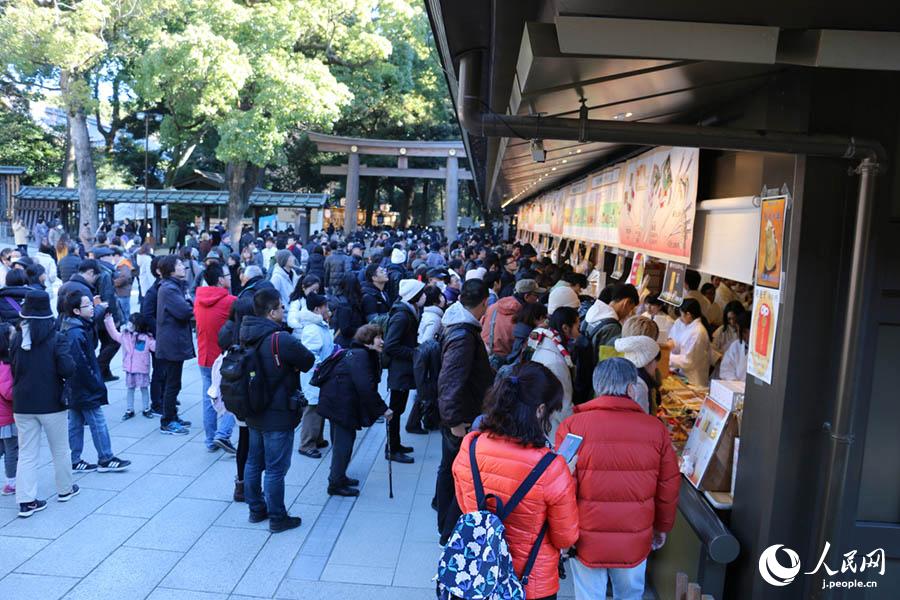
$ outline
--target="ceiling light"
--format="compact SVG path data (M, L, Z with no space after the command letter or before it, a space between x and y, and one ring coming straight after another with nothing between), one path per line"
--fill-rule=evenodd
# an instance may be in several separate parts
M631 112L626 112L625 115L626 118L629 118L633 116L633 113Z
M557 170L557 167L551 167L553 168L550 170L555 171Z
M562 159L561 163L564 164L566 164L568 161L568 159Z
M543 140L539 139L532 139L530 143L530 148L532 156L534 162L541 163L545 162L546 158L546 152L544 148Z
M576 153L577 154L582 152L582 151L580 148L575 151Z

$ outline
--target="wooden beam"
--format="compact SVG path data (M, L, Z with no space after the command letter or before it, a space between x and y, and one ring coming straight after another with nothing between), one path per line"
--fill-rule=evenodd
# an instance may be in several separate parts
M429 157L446 157L452 155L458 158L466 158L465 145L459 140L438 141L384 140L335 136L311 132L307 135L310 140L316 144L319 151L342 153L352 153L376 155ZM405 153L401 155L400 148L405 149Z
M403 169L395 167L370 167L362 165L359 171L359 176L389 177L428 179L446 179L446 168L430 169L425 169L411 168ZM329 175L346 176L348 172L348 165L325 165L320 168L321 175ZM460 180L473 180L471 172L465 169L459 169L457 179Z

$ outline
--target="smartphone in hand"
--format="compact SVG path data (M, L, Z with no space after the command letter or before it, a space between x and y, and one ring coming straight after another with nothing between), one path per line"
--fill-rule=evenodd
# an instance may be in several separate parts
M556 451L557 454L562 455L567 462L571 462L583 441L583 437L569 432L562 441Z

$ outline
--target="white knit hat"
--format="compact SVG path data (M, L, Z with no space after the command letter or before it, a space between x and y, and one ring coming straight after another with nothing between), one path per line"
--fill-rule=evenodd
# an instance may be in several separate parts
M406 262L406 253L402 250L398 248L394 248L391 254L391 264L401 264Z
M408 302L422 290L425 286L425 284L415 279L404 279L399 282L399 293L400 297L403 301Z
M552 315L557 308L567 306L576 309L580 308L580 301L576 293L571 287L565 286L559 286L552 289L549 295L548 306L548 314Z
M633 363L636 368L643 368L658 356L660 349L659 345L654 339L647 336L633 336L621 338L615 341L615 347L616 351L622 353L626 359Z
M483 280L486 273L486 269L482 267L479 267L474 269L469 270L466 274L465 279L467 281L475 279L478 280Z

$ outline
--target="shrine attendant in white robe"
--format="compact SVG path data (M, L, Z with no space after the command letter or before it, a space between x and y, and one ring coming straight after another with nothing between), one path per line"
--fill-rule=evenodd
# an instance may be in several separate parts
M724 380L743 381L746 379L747 364L747 353L750 334L751 316L750 312L745 312L738 316L738 325L740 332L740 338L731 343L723 356L720 367L720 378Z
M674 346L670 358L670 368L679 370L685 375L691 385L705 387L709 385L709 373L711 362L711 347L708 333L701 319L702 311L699 302L693 299L686 299L681 306L681 327L673 327L670 333L674 342Z

